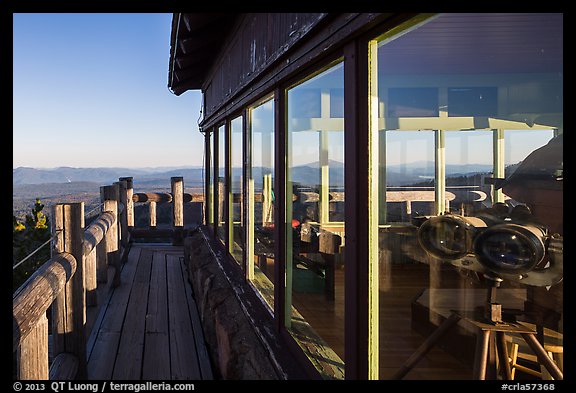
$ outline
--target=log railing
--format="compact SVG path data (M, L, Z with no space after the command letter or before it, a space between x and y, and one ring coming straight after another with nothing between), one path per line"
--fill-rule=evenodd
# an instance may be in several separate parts
M53 206L52 215L52 241L51 256L13 295L13 350L16 356L16 378L23 380L46 379L87 379L87 339L90 335L91 324L87 319L88 314L93 315L104 302L98 297L110 294L110 289L120 285L120 272L122 263L126 260L131 238L138 234L134 227L134 202L171 202L173 206L172 222L173 226L172 235L180 239L184 227L183 212L183 203L200 199L184 193L182 177L172 177L172 194L143 193L133 194L132 178L121 178L112 185L100 187L101 213L86 229L84 222L84 203L64 203ZM51 328L53 361L49 365L49 321L46 314L51 311Z
M130 233L135 238L151 238L168 237L172 239L172 245L181 245L184 234L184 205L188 203L203 203L204 199L203 194L194 194L184 193L183 177L171 177L171 193L159 193L151 192L131 194L133 203L143 203L148 204L149 219L147 228L135 228L133 221L129 227ZM167 203L172 204L171 219L170 217L171 227L167 228L159 228L157 225L157 204L162 204ZM129 211L135 207L130 206ZM198 220L203 222L203 219Z

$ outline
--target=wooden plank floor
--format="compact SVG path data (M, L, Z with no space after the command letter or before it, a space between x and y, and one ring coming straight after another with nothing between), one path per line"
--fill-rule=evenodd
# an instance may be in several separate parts
M183 264L183 248L166 244L136 244L132 245L126 262L123 266L121 274L121 285L114 289L95 322L92 335L88 341L88 378L99 380L207 380L213 377L196 306Z

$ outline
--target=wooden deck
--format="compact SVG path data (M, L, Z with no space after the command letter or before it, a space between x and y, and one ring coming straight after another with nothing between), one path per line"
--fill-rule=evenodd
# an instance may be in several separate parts
M88 378L95 380L201 380L214 379L212 373L197 309L183 263L183 248L166 244L154 244L150 245L134 243L131 248L121 273L121 284L110 293L94 323L94 327L87 343L88 365Z

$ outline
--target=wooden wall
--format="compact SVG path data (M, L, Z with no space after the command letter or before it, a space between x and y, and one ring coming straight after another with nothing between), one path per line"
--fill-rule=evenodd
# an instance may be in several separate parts
M254 14L246 14L233 29L225 48L216 62L205 88L205 115L208 116L217 109L232 95L259 75L268 66L285 53L324 18L328 14L314 13L258 13Z

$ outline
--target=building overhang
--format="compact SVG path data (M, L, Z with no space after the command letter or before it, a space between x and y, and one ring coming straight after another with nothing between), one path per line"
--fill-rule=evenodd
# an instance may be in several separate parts
M228 34L235 21L237 14L225 13L173 13L170 43L170 59L169 64L168 87L177 96L189 90L201 89L212 65L217 57Z

